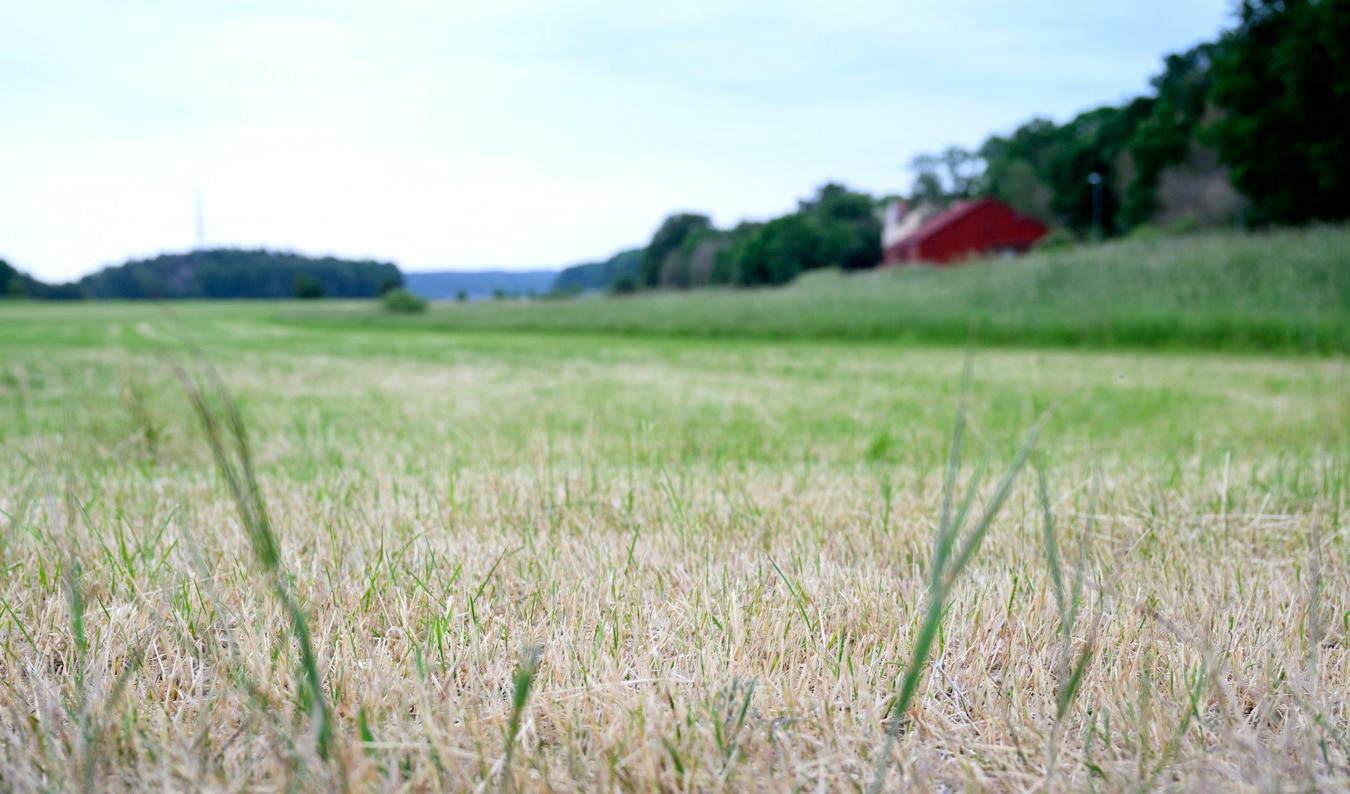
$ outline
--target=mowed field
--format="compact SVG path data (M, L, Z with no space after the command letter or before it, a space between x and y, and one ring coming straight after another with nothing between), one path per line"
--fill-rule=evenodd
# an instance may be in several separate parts
M1345 523L1350 472L1350 365L1340 356L985 348L909 344L453 329L454 322L358 323L374 306L8 304L0 305L0 781L5 790L866 790L879 780L884 790L1310 790L1350 786L1350 571ZM1000 504L999 481L1018 460L1034 425L1040 439ZM954 428L965 425L954 488L946 485ZM249 448L241 455L226 392L236 400ZM935 546L952 550L934 582Z

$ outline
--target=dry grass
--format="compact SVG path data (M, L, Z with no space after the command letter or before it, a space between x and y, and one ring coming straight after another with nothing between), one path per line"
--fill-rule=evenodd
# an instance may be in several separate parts
M924 790L1334 790L1350 783L1350 656L1345 647L1350 588L1344 522L1350 467L1343 424L1343 364L1205 359L1202 366L1247 388L1199 428L1209 446L1151 438L1115 455L1083 452L1095 414L1064 404L1075 425L1048 428L1042 452L1052 536L1034 477L1022 476L951 595L913 702L895 722L888 718L930 601L930 562L942 508L946 426L896 434L926 449L863 463L865 441L835 437L856 403L824 391L834 372L940 365L954 385L959 354L756 346L754 356L786 360L766 390L800 389L721 433L793 433L816 457L761 443L689 442L698 418L762 396L732 350L678 346L653 352L628 341L549 367L506 337L497 350L444 363L417 359L436 340L389 335L387 357L354 360L362 339L333 340L323 357L304 340L243 354L210 348L248 423L269 532L281 546L274 566L258 553L257 516L243 518L181 387L160 357L136 349L47 348L11 336L0 497L0 787L20 791L81 789L756 790L868 788L882 759L888 790L903 782ZM1044 401L1092 391L1093 359L1068 356L1031 367L1013 353L980 355L976 378L1041 381ZM976 383L965 484L989 458L972 511L987 502L1025 427L989 426L997 401ZM1206 400L1212 379L1185 380L1186 361L1133 358L1186 400ZM655 412L635 424L627 397L571 423L578 399L632 392ZM305 618L323 691L311 696L290 597ZM1286 449L1224 441L1257 417ZM1118 413L1121 437L1162 420ZM1047 559L1047 537L1059 548L1061 597ZM1080 686L1066 699L1066 673L1086 657ZM228 424L218 426L227 460L239 465ZM684 395L686 411L653 402L658 394ZM1325 428L1319 440L1298 429L1310 417ZM820 424L797 421L805 404L815 405ZM1082 601L1064 631L1077 581Z

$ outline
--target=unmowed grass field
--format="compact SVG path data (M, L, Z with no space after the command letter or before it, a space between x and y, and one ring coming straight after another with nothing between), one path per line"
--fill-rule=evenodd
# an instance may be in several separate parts
M1342 225L1254 234L1210 233L1128 240L969 264L958 268L899 267L846 276L834 271L809 273L786 288L746 290L701 290L693 297L677 292L650 293L609 300L507 301L445 306L416 318L382 316L364 311L300 310L292 318L317 323L398 325L460 331L535 331L707 337L822 338L1011 346L1319 352L1340 354L1350 350L1350 228Z
M1350 578L1345 527L1350 466L1350 368L1340 354L1299 355L1191 350L1055 349L1033 334L1026 347L940 346L882 337L810 340L750 332L713 338L577 320L678 303L677 298L446 308L409 320L383 317L373 305L227 304L0 305L0 787L9 790L953 790L1338 790L1350 783ZM783 292L689 297L683 306L713 316L718 301L795 306Z

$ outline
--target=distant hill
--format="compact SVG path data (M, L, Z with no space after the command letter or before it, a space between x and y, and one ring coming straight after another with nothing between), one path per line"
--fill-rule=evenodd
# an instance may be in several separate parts
M467 299L474 300L493 297L497 293L516 295L542 295L551 291L558 274L557 270L511 271L492 270L488 271L456 271L412 272L405 274L405 286L410 292L425 298L435 300L455 299L462 291Z
M553 288L559 292L573 292L609 289L620 278L636 279L644 249L624 250L605 261L577 265L564 269L558 275Z
M391 288L402 286L402 275L395 265L382 262L306 256L293 253L254 249L219 248L161 255L149 259L135 260L94 273L76 282L86 297L116 299L196 298L205 299L319 297L353 298L374 297Z
M79 299L84 296L76 284L50 285L42 282L25 273L18 270L0 258L0 298L29 298L53 300Z

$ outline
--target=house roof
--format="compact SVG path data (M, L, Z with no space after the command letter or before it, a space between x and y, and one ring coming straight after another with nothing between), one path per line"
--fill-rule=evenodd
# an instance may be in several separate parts
M927 240L948 226L969 215L984 205L993 203L993 199L985 198L961 201L926 220L919 228L900 240L896 244L902 244Z

